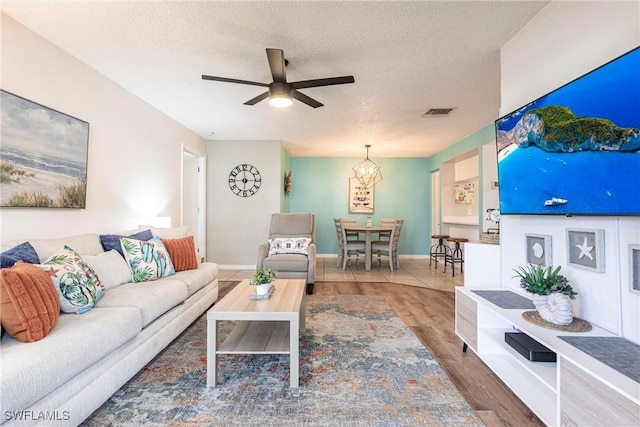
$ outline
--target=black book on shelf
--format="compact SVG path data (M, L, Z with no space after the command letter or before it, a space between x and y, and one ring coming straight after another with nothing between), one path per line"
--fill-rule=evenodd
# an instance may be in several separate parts
M543 345L527 335L523 333L511 332L505 332L505 342L515 349L519 353L529 360L537 362L556 362L556 353L555 353Z

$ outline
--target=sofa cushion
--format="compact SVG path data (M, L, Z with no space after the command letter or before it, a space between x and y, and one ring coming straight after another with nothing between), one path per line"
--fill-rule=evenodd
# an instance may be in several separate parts
M0 268L8 268L13 266L17 261L21 260L32 264L36 264L40 262L38 255L32 245L28 242L24 242L16 246L1 253L0 256Z
M174 239L188 236L189 226L184 226L169 228L162 228L143 225L139 225L139 229L145 228L149 229L152 233L154 237L159 237L163 239Z
M289 253L290 254L299 254L308 255L308 248L311 242L311 239L307 237L291 237L289 238L275 238L269 239L269 255Z
M289 271L306 272L308 268L308 258L306 255L294 254L274 254L276 255L271 255L265 258L263 262L263 268L268 269L272 269L276 271Z
M190 296L194 294L199 290L214 281L218 276L218 264L214 263L206 262L198 265L196 269L177 272L171 279L179 281L186 285L188 294Z
M82 257L87 264L93 269L106 289L114 288L122 284L131 282L131 272L127 263L121 255L115 250L110 250L97 255L83 255Z
M52 239L29 239L29 243L33 246L37 253L40 261L48 259L61 248L66 245L73 248L79 253L90 255L96 255L104 251L100 242L98 235L94 233L89 233L85 234L77 235L72 236Z
M174 239L167 239L163 238L161 239L167 250L176 272L195 269L198 268L198 260L196 255L196 251L194 237L191 235L182 238Z
M169 276L175 274L175 270L168 252L162 242L161 238L155 237L147 241L121 237L120 239L125 258L130 268L133 282L141 282L152 281L162 277Z
M48 394L62 386L73 377L91 368L98 361L135 337L141 331L141 319L139 309L128 308L118 308L95 309L80 316L65 314L61 315L54 330L42 340L27 344L21 343L5 335L2 340L2 369L0 369L0 381L3 391L11 390L0 394L0 407L4 410L17 410L27 408Z
M60 306L63 312L68 313L82 314L92 309L105 292L104 286L101 282L93 269L88 265L78 253L68 246L65 246L45 261L39 267L46 271L49 275L59 296Z
M125 284L113 289L110 289L100 301L96 307L135 307L141 312L142 322L142 327L145 327L158 317L177 305L183 302L188 296L187 287L184 283L175 280L171 277L155 281L138 283L131 283Z
M18 261L14 267L0 270L0 320L7 333L21 342L33 342L44 338L54 327L58 319L60 311L60 306L57 293L48 274L34 265Z
M150 230L142 230L132 234L126 235L109 234L107 235L100 235L100 241L104 251L107 251L115 249L124 259L124 254L121 247L120 237L127 237L145 241L152 239L154 237Z

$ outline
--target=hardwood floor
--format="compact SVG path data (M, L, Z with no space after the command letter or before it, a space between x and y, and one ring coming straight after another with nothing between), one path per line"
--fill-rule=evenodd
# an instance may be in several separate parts
M544 425L492 372L472 351L462 353L462 342L454 333L454 293L439 290L387 283L353 282L316 282L312 297L326 295L382 295L398 315L421 341L447 373L450 378L487 426L540 426ZM220 281L220 299L236 285L237 281Z

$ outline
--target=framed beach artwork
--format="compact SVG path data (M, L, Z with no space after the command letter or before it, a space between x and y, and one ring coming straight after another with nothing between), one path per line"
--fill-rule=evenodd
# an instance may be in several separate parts
M526 262L529 264L544 266L552 266L552 236L548 235L529 234L525 234L526 254Z
M75 208L85 208L89 127L89 123L7 92L0 89L0 135L2 142L0 149L0 207Z
M349 213L359 213L370 214L374 213L374 199L375 187L367 187L362 185L356 177L349 177Z
M569 266L599 272L605 272L605 250L604 229L566 229L567 249L567 261Z

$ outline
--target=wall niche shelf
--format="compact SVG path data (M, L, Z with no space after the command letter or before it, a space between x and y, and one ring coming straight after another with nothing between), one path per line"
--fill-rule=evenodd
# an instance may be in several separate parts
M522 318L523 309L503 309L474 292L477 288L456 287L455 332L468 346L546 425L640 425L640 383L583 352L561 339L560 336L603 337L614 337L615 335L594 325L592 331L580 333L561 332L533 325ZM504 332L514 332L515 328L525 333L557 354L557 362L530 362L505 342ZM513 292L505 288L482 288L493 291Z

